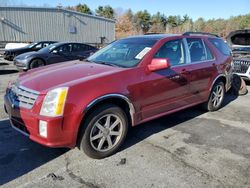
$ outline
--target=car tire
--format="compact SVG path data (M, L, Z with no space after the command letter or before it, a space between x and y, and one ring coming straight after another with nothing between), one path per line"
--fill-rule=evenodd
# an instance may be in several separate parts
M203 108L207 111L216 111L221 108L222 105L225 97L225 86L223 82L221 81L219 81L214 84L210 94L209 97L208 101L203 105Z
M29 67L31 68L29 69L32 69L40 67L45 66L45 64L43 60L39 59L33 59L30 63Z
M81 130L80 135L81 137L79 145L81 150L83 150L85 154L92 158L101 159L109 156L117 152L123 143L126 137L128 129L128 119L126 114L120 107L111 104L107 104L94 109L87 117L83 125L83 130Z
M233 94L237 96L246 95L248 92L245 81L238 75L237 74L233 74L232 81L232 85L231 90L232 94Z

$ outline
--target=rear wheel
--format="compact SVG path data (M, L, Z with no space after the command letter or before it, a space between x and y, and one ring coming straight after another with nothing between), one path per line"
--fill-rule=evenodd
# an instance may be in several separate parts
M224 100L225 94L225 86L223 82L219 81L215 83L212 89L208 100L204 105L205 109L209 111L215 111L219 109L221 107Z
M80 143L80 147L89 157L99 159L107 157L115 153L120 147L124 141L127 133L128 127L128 122L127 117L124 111L119 107L115 105L103 105L88 115L83 126L84 130L81 131L82 137Z
M45 64L43 60L39 59L35 59L31 61L30 64L30 69L41 67L46 65Z

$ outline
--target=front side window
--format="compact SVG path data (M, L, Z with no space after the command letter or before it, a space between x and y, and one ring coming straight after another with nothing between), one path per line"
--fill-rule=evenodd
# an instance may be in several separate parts
M116 66L125 67L127 68L136 66L142 59L151 49L154 44L155 44L157 40L153 39L137 38L127 38L129 39L125 39L119 40L110 44L97 52L88 58L87 60L91 62L103 64L107 64Z
M162 46L161 47L155 55L154 58L168 58L170 62L171 66L180 65L185 64L185 52L182 38L177 40L169 41L167 42Z
M70 53L72 50L72 44L65 44L67 45L63 45L59 47L56 49L59 53L66 54Z

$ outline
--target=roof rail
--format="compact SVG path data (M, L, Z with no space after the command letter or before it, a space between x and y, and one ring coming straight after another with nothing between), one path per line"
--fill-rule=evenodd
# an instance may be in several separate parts
M205 35L210 36L214 36L219 38L219 36L215 34L203 32L186 32L182 34L185 36L198 35Z

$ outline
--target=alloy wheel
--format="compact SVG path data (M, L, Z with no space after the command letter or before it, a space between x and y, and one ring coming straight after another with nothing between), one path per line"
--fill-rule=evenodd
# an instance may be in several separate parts
M224 96L223 87L222 85L217 85L214 89L212 95L212 103L215 108L216 108L221 105L222 101Z
M90 141L91 145L96 151L103 152L108 151L114 147L120 141L123 130L122 122L121 118L114 114L106 114L98 119L94 124L93 128L91 129L90 136Z

